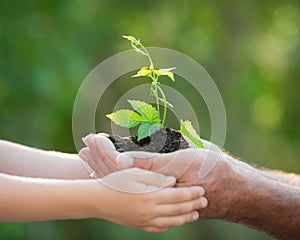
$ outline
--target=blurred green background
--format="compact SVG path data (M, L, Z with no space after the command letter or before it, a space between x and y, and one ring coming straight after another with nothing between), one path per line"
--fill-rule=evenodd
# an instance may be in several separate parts
M47 1L15 1L1 0L0 5L0 107L0 138L45 149L52 149L68 152L75 152L72 136L72 108L77 91L86 75L100 62L121 51L129 49L129 43L119 38L123 34L130 34L140 37L145 45L175 49L193 58L203 65L215 81L222 95L227 113L228 127L225 148L235 155L248 162L274 169L300 173L300 109L298 105L300 101L300 43L299 23L300 19L300 4L298 0L290 1L269 0L265 1L214 1L208 0L174 1L119 1L87 0L61 1L57 0ZM205 220L174 229L162 234L152 234L119 226L100 220L83 220L79 221L59 221L40 223L0 223L0 239L87 239L211 239L215 240L228 239L273 239L267 235L237 224L223 222L215 220ZM209 139L209 119L205 106L200 105L199 115L204 119L201 128L202 136ZM199 105L199 100L189 96L193 105ZM103 130L102 124L108 124L107 119L102 119L99 129ZM183 94L190 94L187 90L182 89ZM112 91L123 91L114 87Z

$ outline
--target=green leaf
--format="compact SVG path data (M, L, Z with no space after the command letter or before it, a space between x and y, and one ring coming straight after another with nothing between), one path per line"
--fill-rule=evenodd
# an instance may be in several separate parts
M138 40L134 37L132 36L122 35L123 38L127 39L132 43L136 45L138 42Z
M175 67L172 68L162 69L156 70L158 69L154 69L154 73L157 77L161 76L165 76L169 77L172 81L175 81L174 77L174 73L170 71L175 69Z
M143 121L143 117L137 113L133 111L129 110L119 110L117 111L106 115L106 117L110 118L114 123L123 127L132 128L138 125Z
M151 105L142 101L134 100L127 100L135 111L139 113L143 118L146 121L152 123L158 123L160 122L159 115L158 111Z
M138 71L137 74L136 74L131 77L139 77L143 76L150 77L154 70L153 68L145 67L144 67Z
M161 76L165 76L169 77L172 81L175 81L174 74L174 73L170 71L175 69L176 68L160 69L156 69L149 67L143 67L136 74L131 77L140 77L142 76L151 77L152 73L153 74L157 77Z
M149 136L150 136L161 128L161 127L160 123L154 123L156 124L150 123L143 123L139 126L138 131L138 141L140 141L140 140Z
M146 137L151 135L155 132L161 128L160 120L158 111L151 105L147 103L141 101L135 100L127 100L135 111L129 110L119 110L110 114L105 115L111 119L114 123L123 127L131 128L140 125L138 129L138 141Z
M190 121L185 121L181 120L180 125L181 123L180 132L192 142L198 147L201 148L205 148L205 147L202 142L199 135L198 135L196 131L193 127Z

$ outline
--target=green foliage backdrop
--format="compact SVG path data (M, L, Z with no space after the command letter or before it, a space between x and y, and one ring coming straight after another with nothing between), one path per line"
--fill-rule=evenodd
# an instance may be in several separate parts
M300 173L300 110L298 105L300 98L299 68L300 54L300 5L298 0L290 1L271 0L265 1L223 1L198 0L182 1L136 1L97 0L49 1L15 1L1 0L0 5L0 137L9 140L45 149L53 149L68 152L75 152L71 127L73 103L80 84L92 68L108 57L129 48L128 43L119 37L123 34L131 34L140 37L146 46L154 46L170 48L187 54L203 65L216 82L224 99L228 120L228 128L225 148L246 161L267 167ZM0 223L0 239L181 239L272 239L266 235L236 224L205 220L178 228L162 234L151 234L119 226L99 220L85 220L81 221L59 221L40 223L12 224ZM202 136L209 138L209 118L204 104L191 96L185 88L181 88L182 93L189 95L194 107L199 105L199 116L204 119L201 128ZM99 130L105 131L108 121L99 116ZM127 84L122 84L113 87L111 91L119 92Z

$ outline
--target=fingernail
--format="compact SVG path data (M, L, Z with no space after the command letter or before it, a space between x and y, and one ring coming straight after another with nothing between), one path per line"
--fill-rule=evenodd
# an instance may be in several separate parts
M109 137L109 134L105 133L98 133L97 136L100 136Z
M91 134L88 135L82 138L83 143L85 143L86 145L87 140Z
M82 138L82 140L85 144L86 140L87 140L93 136L94 135L96 134L93 133L91 133Z
M118 164L119 167L123 169L129 168L133 166L133 158L126 154L119 154L116 160L117 160Z
M200 215L196 212L192 214L192 219L193 223L194 221L198 220L199 216Z
M168 183L173 182L177 179L176 178L172 176L167 176L166 179Z
M200 188L198 193L201 198L205 193L205 190L202 188Z
M94 170L93 172L90 173L90 177L93 178L95 178L96 174Z
M201 198L200 199L200 207L203 208L207 207L208 203L207 199L203 197Z

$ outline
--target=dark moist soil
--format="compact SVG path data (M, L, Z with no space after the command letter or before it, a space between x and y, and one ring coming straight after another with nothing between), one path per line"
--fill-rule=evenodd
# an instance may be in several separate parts
M118 136L114 135L107 137L112 141L115 146L117 151L121 152L130 151L144 151L151 152L166 153L173 152L180 149L184 149L188 148L188 144L182 136L181 133L176 130L168 128L163 128L158 131L149 137L143 139L137 142L137 136L123 137Z

